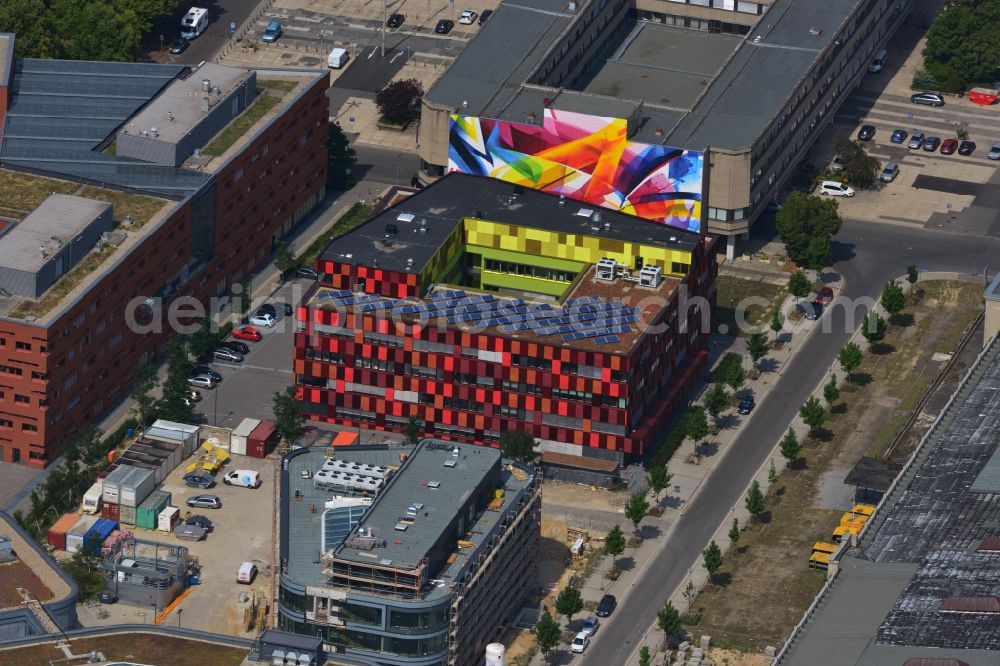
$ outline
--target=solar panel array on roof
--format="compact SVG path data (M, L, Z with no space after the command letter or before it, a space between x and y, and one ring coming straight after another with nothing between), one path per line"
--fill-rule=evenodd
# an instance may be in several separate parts
M123 123L187 68L180 65L20 59L16 63L0 158L4 164L153 193L170 198L179 199L199 190L210 178L209 174L146 163L96 151L96 147L103 142Z
M428 301L419 304L368 294L356 294L344 289L318 293L316 299L324 305L342 309L354 307L363 313L389 309L394 316L413 315L429 319L443 316L449 323L485 327L494 327L506 334L528 331L540 336L561 335L564 342L588 339L597 345L614 344L620 341L619 335L630 332L640 319L640 310L635 307L593 296L570 300L560 309L546 303L526 304L519 299L499 298L491 294L468 294L461 290L445 290L432 293Z

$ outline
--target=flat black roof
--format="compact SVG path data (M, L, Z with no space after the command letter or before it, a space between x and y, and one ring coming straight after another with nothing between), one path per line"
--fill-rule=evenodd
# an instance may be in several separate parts
M572 234L599 236L623 241L675 247L692 252L701 240L701 235L616 211L568 199L561 206L559 196L510 184L496 179L453 173L379 213L357 228L333 240L321 255L321 259L370 266L376 260L378 268L419 274L445 240L466 217L476 217L494 222ZM389 245L385 245L387 225L395 225L397 233L389 236ZM582 216L579 212L588 210L600 214L600 223L592 216ZM407 259L413 259L413 265L408 268Z

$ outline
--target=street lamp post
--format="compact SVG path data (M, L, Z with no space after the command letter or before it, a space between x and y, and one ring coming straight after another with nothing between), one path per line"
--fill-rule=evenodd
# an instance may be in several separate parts
M181 627L181 614L183 613L183 609L182 608L178 608L178 627Z
M383 15L381 33L381 57L384 58L385 56L385 37L387 30L387 0L383 0Z
M213 389L214 395L213 421L214 424L217 428L218 424L218 393L217 388Z

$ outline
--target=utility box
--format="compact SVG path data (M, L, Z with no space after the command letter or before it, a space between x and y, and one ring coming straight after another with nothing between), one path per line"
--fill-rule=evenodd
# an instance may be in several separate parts
M176 524L180 518L180 512L178 507L168 506L159 515L157 521L157 530L164 532L172 532Z

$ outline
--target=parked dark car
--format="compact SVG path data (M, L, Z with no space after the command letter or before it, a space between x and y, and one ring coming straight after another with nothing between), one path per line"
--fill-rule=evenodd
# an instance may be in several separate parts
M206 375L212 378L216 382L221 382L223 378L218 372L205 365L198 365L193 368L189 374L189 377L193 377L202 375Z
M205 516L199 514L187 518L185 522L186 525L195 525L203 528L207 530L211 530L213 526L212 521Z
M933 136L929 136L923 141L922 149L927 152L935 152L941 144L941 140L940 137Z
M891 143L896 144L901 144L905 142L908 135L906 131L902 129L896 128L893 132L890 139Z
M918 93L911 96L911 103L924 105L928 105L936 107L944 106L945 102L943 97L940 93L932 92L926 92L922 93Z
M221 346L244 355L248 354L250 351L250 347L246 344L242 342L233 340L220 343Z
M183 479L186 486L194 488L206 489L212 486L215 482L214 477L206 471L196 471L184 475Z
M388 17L386 24L388 28L398 28L403 24L405 20L405 16L400 13L394 13Z
M314 269L306 267L299 267L296 271L296 277L302 278L313 279L318 279L318 274Z
M170 44L169 49L170 54L181 54L187 49L190 44L188 40L182 37L178 37Z
M755 398L751 395L747 395L741 399L738 408L738 413L742 415L746 415L750 413L755 406Z
M960 144L958 150L958 154L965 156L971 155L976 149L976 145L973 141L969 140L963 140Z
M956 152L958 145L957 139L950 138L944 140L941 145L940 149L940 153L944 155L950 155Z
M811 302L804 303L799 306L804 315L805 319L810 320L817 320L822 315L823 309L823 304L818 301L813 301Z
M101 592L98 596L98 601L102 604L108 605L116 603L119 598L112 593L108 592Z
M617 603L616 597L610 594L605 594L600 600L595 610L595 614L600 617L609 617L616 607Z
M478 21L478 25L482 25L490 18L493 13L493 10L487 9L480 14Z
M438 21L435 28L435 32L438 34L447 34L451 31L454 26L454 21L443 19Z
M258 316L268 315L274 319L277 319L277 311L274 305L267 303L258 307L255 314Z
M875 137L876 131L875 126L871 125L863 125L860 129L858 133L858 139L862 141L869 141Z

